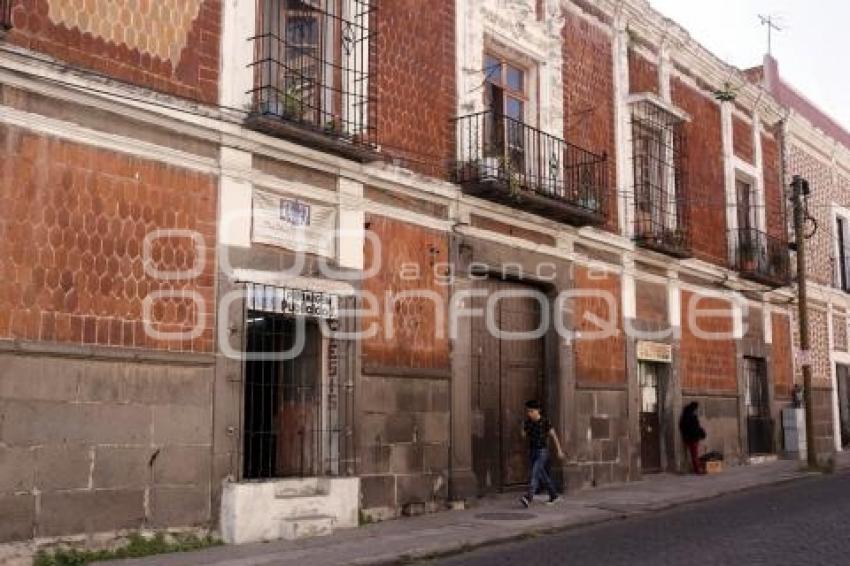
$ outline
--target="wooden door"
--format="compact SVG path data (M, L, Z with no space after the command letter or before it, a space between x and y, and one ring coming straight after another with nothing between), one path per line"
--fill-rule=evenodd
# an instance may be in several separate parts
M837 393L838 399L841 442L842 447L847 447L850 443L850 391L847 390L850 385L850 366L842 364L836 364L836 371Z
M646 473L661 472L661 408L660 404L662 379L660 369L657 364L639 362L640 417L641 443L641 472Z
M773 423L770 410L769 399L769 388L766 370L766 364L764 358L744 357L744 373L746 390L745 403L747 415L748 448L749 454L770 454L774 453L773 430Z
M474 468L481 491L487 492L525 483L528 478L528 457L526 445L520 434L525 402L530 399L542 399L544 370L544 343L542 338L524 339L501 339L486 328L485 317L480 317L473 325L473 411L474 429L473 448ZM494 317L497 327L504 332L534 331L540 324L540 304L533 297L519 296L502 297L494 307ZM527 288L519 284L492 279L479 284L489 295L500 290L521 290ZM486 307L486 298L480 298L475 306Z

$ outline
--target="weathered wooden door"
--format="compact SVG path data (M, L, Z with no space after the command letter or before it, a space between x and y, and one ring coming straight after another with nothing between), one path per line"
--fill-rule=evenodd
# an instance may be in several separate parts
M744 357L744 373L746 390L745 395L745 401L747 416L748 450L750 454L770 454L774 453L773 426L769 401L769 385L767 377L765 360L762 358Z
M847 388L850 386L850 366L842 364L836 364L836 371L837 393L839 410L841 443L842 447L847 447L850 443L850 389Z
M661 471L661 407L663 376L658 364L639 362L638 371L640 398L641 468L642 473L652 473Z
M527 482L528 456L525 443L520 434L525 402L530 399L542 399L544 370L544 343L542 338L503 339L488 330L485 316L475 320L473 327L473 362L472 366L474 435L473 444L474 467L482 492L492 491ZM530 296L503 296L493 307L493 322L503 332L532 332L539 327L541 315L539 302ZM480 288L485 289L489 295L499 291L521 291L528 288L516 283L492 279L480 282ZM479 298L477 306L486 308L487 298Z

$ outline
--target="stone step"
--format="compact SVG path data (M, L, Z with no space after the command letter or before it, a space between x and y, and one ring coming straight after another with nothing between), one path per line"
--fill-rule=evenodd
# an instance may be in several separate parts
M302 479L289 479L276 482L275 489L275 497L279 499L281 498L311 496L322 495L326 493L324 482L318 478L306 478Z
M301 516L284 519L280 522L280 538L288 540L293 540L312 537L325 536L332 534L334 523L334 518L330 516L317 514Z
M323 515L328 509L330 505L330 498L326 495L315 495L309 496L306 495L302 496L293 496L280 498L276 499L274 507L276 511L276 516L280 519L292 519L307 516L316 516Z

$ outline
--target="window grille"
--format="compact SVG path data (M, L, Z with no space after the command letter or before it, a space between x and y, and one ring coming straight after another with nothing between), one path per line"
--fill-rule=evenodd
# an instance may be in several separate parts
M328 136L371 147L376 147L376 88L374 69L377 63L376 42L376 0L258 0L257 36L253 38L255 45L255 85L252 91L255 115L274 118L306 128Z
M634 235L638 244L677 256L689 255L690 241L687 199L686 141L681 119L663 108L649 101L642 101L632 105L632 139L634 182Z

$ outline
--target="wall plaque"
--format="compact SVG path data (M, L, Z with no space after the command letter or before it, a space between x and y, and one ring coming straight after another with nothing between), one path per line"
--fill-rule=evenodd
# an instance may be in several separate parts
M637 356L638 360L655 362L668 363L672 363L672 346L668 344L645 341L637 341Z
M296 251L331 257L335 257L336 208L312 203L256 189L253 194L252 227L252 242L274 245Z

